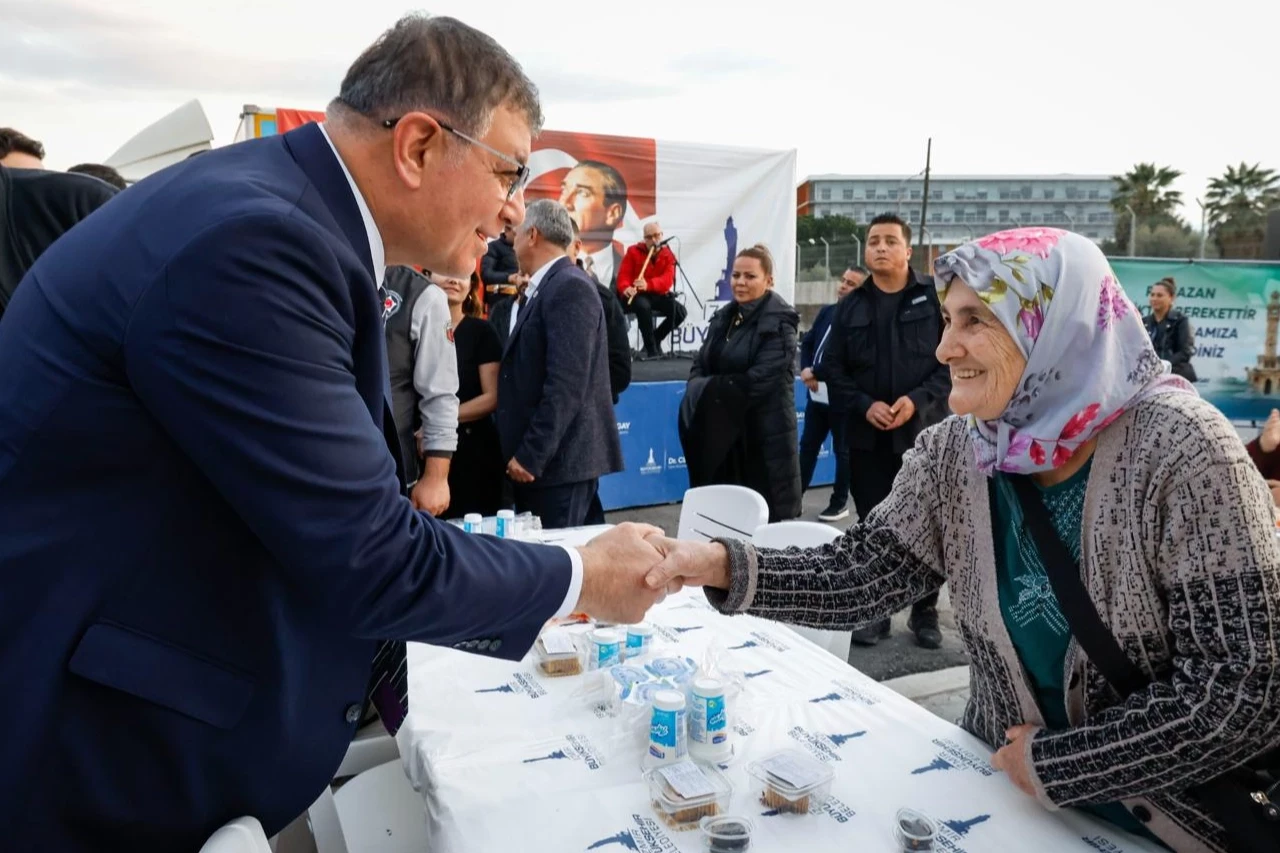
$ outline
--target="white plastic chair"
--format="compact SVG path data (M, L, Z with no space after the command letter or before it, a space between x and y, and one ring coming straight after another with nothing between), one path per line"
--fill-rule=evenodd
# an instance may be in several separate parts
M339 779L350 777L399 758L399 752L395 739L390 736L379 719L358 730L350 744L342 762L336 772L334 778Z
M768 506L763 497L749 488L733 485L712 485L688 489L684 495L677 536L681 540L708 541L716 537L733 538L749 542L754 531L767 522L769 513Z
M234 820L226 824L213 833L200 849L200 853L271 853L272 849L260 823L256 818L246 816Z
M415 791L406 775L402 762L397 759L357 775L334 791L328 787L308 811L317 853L423 853L428 845L425 803L420 794Z
M833 541L842 535L842 531L828 525L805 521L785 521L761 526L753 532L752 544L766 548L783 548L794 546L805 548L818 547ZM828 631L796 625L787 626L847 664L850 652L851 636L850 631Z

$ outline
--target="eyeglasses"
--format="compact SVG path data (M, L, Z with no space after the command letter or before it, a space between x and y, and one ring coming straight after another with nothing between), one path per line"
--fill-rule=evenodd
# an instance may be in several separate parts
M445 122L437 119L437 124L446 131L483 150L497 157L504 162L515 167L514 172L504 172L498 173L510 178L506 197L509 201L518 192L523 192L531 180L531 171L528 165L522 163L510 155L505 154L462 132ZM382 126L387 129L393 129L403 117L392 118L382 121Z

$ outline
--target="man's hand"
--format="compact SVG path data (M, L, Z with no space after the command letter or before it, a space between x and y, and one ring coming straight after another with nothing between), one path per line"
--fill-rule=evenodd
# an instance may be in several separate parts
M513 457L509 461L506 470L507 476L516 483L525 484L534 482L535 478Z
M417 481L411 493L411 499L415 508L435 516L439 516L448 508L451 496L447 478L442 479L424 476Z
M1027 795L1035 797L1032 768L1028 765L1029 746L1027 742L1035 736L1040 727L1029 724L1021 724L1007 729L1006 736L1009 743L997 751L991 760L992 766L996 769L1006 773L1014 784Z
M818 392L819 383L813 373L811 368L804 368L801 373L801 379L810 391Z
M516 285L518 286L520 284L521 274L518 272L514 272L508 276L507 280L509 284Z
M624 296L629 299L633 298L637 292L637 288L634 286L626 288L623 292Z
M914 402L908 397L904 395L897 400L891 409L894 417L888 429L893 430L905 425L914 415L916 411Z
M881 430L886 430L890 429L895 417L893 409L887 404L877 400L868 410L866 416L866 420L874 427Z
M647 281L642 278L638 278L635 283L635 288L639 290L647 290Z
M647 540L662 556L662 562L648 573L647 582L651 589L677 592L684 586L707 586L728 590L730 581L729 562L727 549L719 543L675 540L658 533L647 536Z
M646 583L646 576L662 559L662 555L645 537L662 537L662 530L649 525L622 523L578 548L583 564L583 583L576 610L601 620L622 624L633 624L642 620L650 607L665 595L663 587L654 588Z
M1259 447L1265 453L1274 452L1280 444L1280 411L1273 408L1259 436Z

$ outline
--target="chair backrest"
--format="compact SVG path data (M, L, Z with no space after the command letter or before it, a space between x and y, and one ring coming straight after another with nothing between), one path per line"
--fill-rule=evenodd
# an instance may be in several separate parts
M708 541L716 536L750 541L753 531L768 521L768 506L763 497L749 488L732 485L713 485L688 489L684 495L677 538L683 540Z
M262 827L258 820L252 817L242 817L228 823L216 831L201 848L200 853L272 853L270 845Z
M784 521L761 526L755 530L752 536L752 544L768 548L782 548L793 546L808 548L824 545L842 536L842 531L830 525L804 521Z

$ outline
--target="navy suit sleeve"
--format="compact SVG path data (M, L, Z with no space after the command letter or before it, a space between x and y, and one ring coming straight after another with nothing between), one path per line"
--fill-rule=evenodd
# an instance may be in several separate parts
M536 479L541 476L551 458L559 452L563 436L590 396L586 391L590 378L590 359L600 346L603 329L603 307L594 286L565 274L553 287L543 286L536 298L546 300L539 310L545 327L546 355L545 378L541 397L528 425L522 443L513 456Z
M318 610L335 629L363 639L394 638L444 644L491 636L504 639L499 656L517 659L531 646L541 625L561 607L571 579L570 560L564 550L468 535L415 511L402 494L382 431L357 387L353 352L377 308L376 294L353 291L328 237L305 223L264 213L228 220L204 232L177 253L135 306L124 346L126 369L135 393L195 466L267 548L292 583L312 597Z

